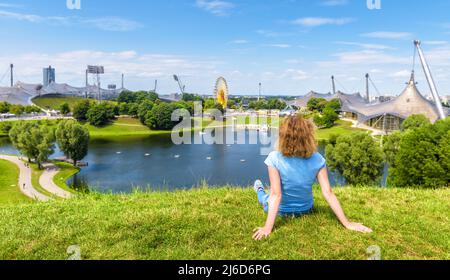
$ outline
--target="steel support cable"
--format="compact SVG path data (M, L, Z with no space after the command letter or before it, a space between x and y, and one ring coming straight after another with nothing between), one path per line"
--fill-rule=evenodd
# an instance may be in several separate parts
M376 91L379 97L380 95L381 97L381 94L377 87L371 78L370 76L369 79L369 80Z

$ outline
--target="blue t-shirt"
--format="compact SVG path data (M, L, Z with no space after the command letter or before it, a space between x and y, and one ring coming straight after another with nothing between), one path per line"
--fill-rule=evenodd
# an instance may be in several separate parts
M281 215L284 214L291 214L308 212L313 208L314 202L312 188L315 181L320 170L326 167L326 161L320 153L315 153L311 158L292 158L284 157L279 151L271 152L265 162L267 166L272 167L278 170L280 174L281 180L282 199L279 211Z

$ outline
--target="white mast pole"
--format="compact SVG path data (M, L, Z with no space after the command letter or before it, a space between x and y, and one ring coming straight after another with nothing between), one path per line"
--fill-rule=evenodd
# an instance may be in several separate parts
M417 40L414 43L418 51L419 57L420 57L424 72L434 99L436 103L439 115L441 119L445 119L446 118L440 98L429 66L426 60L425 56L421 47L421 42Z

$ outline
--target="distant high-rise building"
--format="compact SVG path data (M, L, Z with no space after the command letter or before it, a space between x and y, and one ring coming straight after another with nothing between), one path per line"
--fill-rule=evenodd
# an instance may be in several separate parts
M53 69L50 65L48 68L44 68L43 71L43 86L45 87L52 83L56 82L56 72L54 67Z

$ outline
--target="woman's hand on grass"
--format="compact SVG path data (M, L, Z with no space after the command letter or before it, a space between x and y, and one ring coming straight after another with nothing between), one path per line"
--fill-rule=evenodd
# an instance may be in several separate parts
M254 230L253 240L259 241L268 237L269 237L272 231L273 230L266 229L265 227L263 228L258 228Z
M373 230L367 227L360 223L354 223L350 222L349 224L345 226L348 230L364 233L372 233L373 231Z

